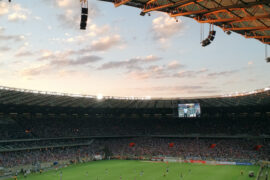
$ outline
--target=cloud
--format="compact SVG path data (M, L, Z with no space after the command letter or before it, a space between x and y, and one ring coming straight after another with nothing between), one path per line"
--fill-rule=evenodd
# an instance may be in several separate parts
M203 69L195 71L192 70L180 71L174 74L173 73L173 77L178 78L192 78L197 77L197 76L205 73L208 72L208 69Z
M67 27L76 28L77 30L79 23L80 13L82 13L78 10L81 8L81 4L77 1L71 0L42 0L46 3L50 4L54 7L57 7L62 10L58 15L57 18L61 23L63 26ZM98 16L99 12L99 10L95 2L88 1L88 25L94 17Z
M150 94L148 93L152 94L156 92L160 93L173 94L178 94L176 93L183 94L187 93L190 94L218 94L221 92L214 87L210 87L198 85L186 85L180 86L180 85L178 86L158 86L142 88L135 88L136 90L144 92Z
M230 71L226 71L216 72L210 73L206 76L214 78L221 76L223 77L232 75L239 72L239 70L228 70Z
M102 70L103 70L119 68L136 69L140 69L139 65L147 63L156 62L154 61L158 61L162 58L152 55L148 55L150 56L142 57L137 57L133 58L123 61L114 61L103 64L102 66L97 69Z
M50 66L46 65L39 65L41 66L33 67L26 69L22 70L21 75L24 76L35 76L39 75L43 73L49 73L51 70Z
M10 41L19 42L24 40L25 38L25 36L21 35L6 35L5 32L5 28L0 27L0 41Z
M167 65L168 70L169 69L177 69L185 67L185 65L181 64L177 61L173 61L171 62Z
M13 13L9 15L8 18L9 21L15 21L24 20L24 22L27 18L28 17L24 14L17 13Z
M91 37L95 37L99 35L103 35L107 33L111 30L111 27L109 25L97 26L96 24L92 24L88 26L87 31L88 31L87 35Z
M1 16L5 15L9 13L9 8L6 6L9 5L5 2L0 2L0 16Z
M10 41L19 42L24 40L26 38L24 36L20 35L4 35L0 34L0 42L1 40L4 41Z
M180 19L177 23L176 20L168 16L168 15L163 14L158 17L152 20L152 30L154 33L154 40L157 40L163 43L163 42L167 42L166 41L174 36L179 35L183 30L184 28L183 23Z
M27 51L22 51L17 53L16 52L15 57L23 57L32 56L36 53L28 51Z
M21 5L18 4L14 2L10 3L4 2L0 2L0 16L8 15L8 21L15 22L20 21L18 20L23 20L23 21L27 20L28 17L31 13L31 11L25 8L22 8Z
M100 38L99 39L92 42L91 45L91 50L94 51L105 51L118 45L122 44L123 42L120 35L114 35L112 36L108 36Z
M254 64L253 61L249 61L248 64L250 66Z
M11 48L6 46L2 46L4 47L0 47L0 52L6 52L11 50Z
M83 56L79 58L75 59L66 59L64 60L60 59L52 60L50 63L50 65L58 67L68 66L72 66L85 65L96 62L102 59L101 57L93 55L88 55L90 56Z
M47 74L51 72L55 72L60 70L61 68L61 71L72 71L69 69L75 66L88 66L93 63L100 61L102 58L98 56L92 55L87 55L81 56L77 58L71 58L67 55L71 52L68 51L63 53L55 53L48 51L44 50L42 59L38 59L43 61L46 63L41 64L28 68L25 69L21 71L21 75L26 76L34 76L43 74ZM67 70L63 68L65 68L70 68ZM46 60L48 61L44 61L45 60Z
M130 69L130 71L128 74L129 77L133 79L157 79L166 78L170 78L174 77L173 75L176 71L185 67L186 66L181 64L177 61L172 61L167 64L163 65L151 65L145 68L141 67L138 68L134 70L135 69Z

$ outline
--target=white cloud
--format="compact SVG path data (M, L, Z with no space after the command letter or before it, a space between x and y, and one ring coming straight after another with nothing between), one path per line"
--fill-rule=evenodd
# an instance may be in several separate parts
M169 39L174 36L179 35L182 31L184 27L183 24L183 23L180 19L177 23L175 19L170 17L170 16L163 14L158 17L152 20L152 29L154 32L154 39L159 41L162 43L166 42Z
M9 10L7 7L7 3L5 2L0 2L0 16L8 14Z
M87 35L91 37L95 37L99 35L102 35L109 32L111 28L109 25L99 26L98 26L95 24L91 24L91 26L90 24L88 28L87 28L89 32Z
M253 61L249 61L248 64L249 66L253 65Z
M120 35L115 35L111 36L108 36L100 38L99 39L92 42L91 45L91 49L94 51L104 51L119 45L123 43L123 40L122 40Z
M8 16L8 20L11 21L26 20L27 18L28 17L24 14L16 13L17 12L13 13Z
M19 20L23 20L23 21L27 20L29 14L31 14L31 11L25 8L22 8L21 5L14 3L0 2L0 16L8 15L8 20L12 22L19 21Z

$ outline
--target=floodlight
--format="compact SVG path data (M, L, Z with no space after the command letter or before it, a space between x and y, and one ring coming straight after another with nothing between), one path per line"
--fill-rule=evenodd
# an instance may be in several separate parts
M142 11L140 14L141 16L145 16L146 13Z
M102 100L103 99L103 95L102 94L99 94L95 97L99 100Z
M229 35L231 34L231 31L226 31L226 34Z

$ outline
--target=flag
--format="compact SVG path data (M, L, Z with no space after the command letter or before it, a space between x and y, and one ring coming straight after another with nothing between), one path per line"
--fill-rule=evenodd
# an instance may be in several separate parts
M215 148L217 144L211 144L210 147L211 149Z
M259 151L262 147L262 145L256 145L255 148L256 151Z
M133 143L132 141L130 144L129 142L129 147L134 147L135 145L134 141Z
M169 147L174 147L174 143L172 142L173 143L169 143Z

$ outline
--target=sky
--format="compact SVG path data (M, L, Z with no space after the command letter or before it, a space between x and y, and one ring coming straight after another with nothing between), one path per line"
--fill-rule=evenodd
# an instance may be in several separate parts
M178 21L161 12L152 12L150 16L140 16L140 9L124 6L115 8L113 4L96 0L89 0L89 12L87 30L80 30L80 0L14 0L10 3L6 0L0 0L0 86L4 86L37 90L93 95L101 94L105 96L166 97L188 97L221 95L237 92L245 92L270 86L270 63L265 62L265 45L255 39L246 39L241 35L234 33L228 35L219 28L215 27L217 33L214 41L208 47L202 47L200 43L201 39L201 28L205 29L204 37L208 36L209 25L205 24L202 26L194 20L186 17L178 17Z

